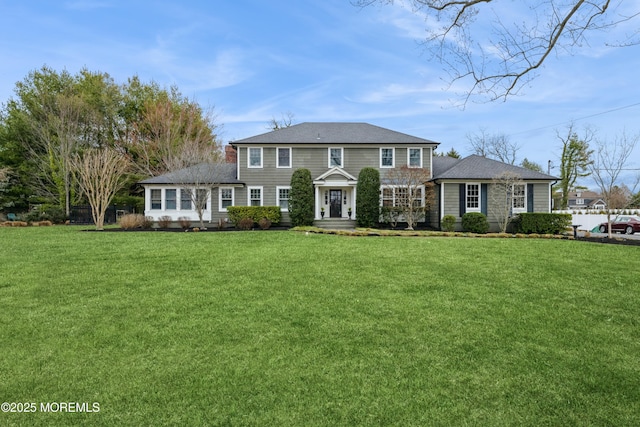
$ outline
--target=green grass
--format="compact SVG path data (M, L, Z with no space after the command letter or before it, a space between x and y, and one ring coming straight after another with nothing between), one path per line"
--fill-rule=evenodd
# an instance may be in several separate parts
M640 426L640 248L562 240L386 237L353 237L285 232L195 233L132 232L128 233L83 232L77 227L0 228L0 402L99 402L100 413L0 413L0 425L125 425L280 426L425 425Z

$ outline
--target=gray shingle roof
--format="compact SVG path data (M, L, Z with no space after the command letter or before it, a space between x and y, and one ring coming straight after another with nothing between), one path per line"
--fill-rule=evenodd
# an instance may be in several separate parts
M382 143L421 144L440 144L436 142L365 123L319 122L306 122L278 130L235 141L231 145L250 144L307 144L314 143L363 144L369 143L373 144Z
M508 164L477 155L472 155L462 159L453 159L449 157L433 157L433 179L437 180L448 179L459 179L490 180L503 173L510 172L519 175L522 180L544 180L549 181L558 180L558 178L553 176L538 172L525 168Z
M148 178L138 183L142 184L221 184L242 184L236 177L236 163L221 163L217 164L203 163L176 171L167 173L159 176Z

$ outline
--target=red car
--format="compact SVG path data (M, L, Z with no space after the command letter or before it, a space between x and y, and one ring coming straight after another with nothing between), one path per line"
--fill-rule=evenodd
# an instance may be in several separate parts
M611 221L611 228L612 232L623 232L627 234L632 234L635 232L640 232L640 217L633 215L620 215ZM599 225L599 231L602 233L608 233L608 225L606 222Z

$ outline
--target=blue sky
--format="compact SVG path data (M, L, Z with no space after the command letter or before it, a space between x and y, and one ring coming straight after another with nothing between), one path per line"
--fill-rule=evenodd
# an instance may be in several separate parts
M447 89L446 74L419 43L426 27L422 18L399 4L358 9L347 0L288 1L284 0L182 1L88 0L66 1L0 0L0 103L12 96L16 82L43 65L75 73L82 68L109 73L119 84L136 74L144 81L154 80L163 86L177 85L181 92L208 108L215 107L224 142L266 132L269 119L293 112L295 123L310 121L363 121L439 142L441 152L454 148L464 155L470 154L467 135L483 128L489 133L503 133L522 146L519 154L546 167L549 160L558 165L561 147L555 131L563 132L572 120L579 131L586 124L596 128L601 139L611 140L622 131L633 134L640 132L640 87L637 76L640 65L640 47L604 48L600 39L569 54L561 52L549 58L539 77L518 96L503 102L468 104L464 109L454 106L458 94ZM632 159L633 167L640 167L640 146Z

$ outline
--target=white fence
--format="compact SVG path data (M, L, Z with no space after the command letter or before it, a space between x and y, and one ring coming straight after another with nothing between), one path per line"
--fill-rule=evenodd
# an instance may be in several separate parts
M590 231L598 225L607 221L607 215L600 212L603 211L583 210L558 210L552 212L557 213L567 213L572 215L572 224L579 225L578 229L581 230ZM611 210L611 217L612 221L618 214L625 214L640 215L640 210L634 209L628 210Z

